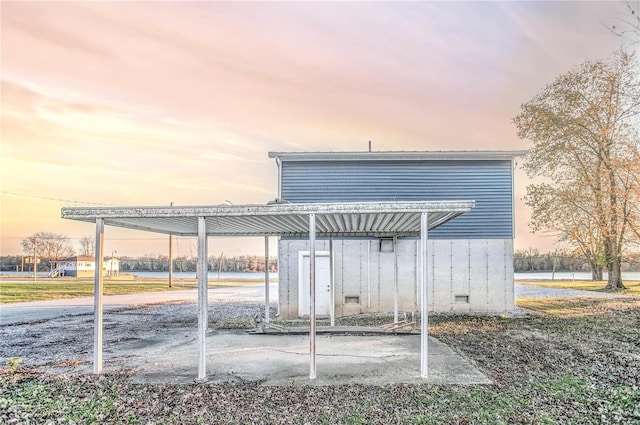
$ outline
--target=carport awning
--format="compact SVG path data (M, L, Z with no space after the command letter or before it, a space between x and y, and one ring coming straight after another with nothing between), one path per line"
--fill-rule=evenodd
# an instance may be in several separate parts
M95 253L98 263L95 270L94 355L94 373L102 372L102 296L103 292L102 263L104 225L169 234L198 237L198 379L206 378L206 365L205 332L208 324L207 313L208 268L207 236L265 236L265 246L268 247L268 236L296 236L309 238L310 264L309 270L310 314L310 379L316 379L315 320L315 236L420 236L422 266L421 277L422 284L421 321L421 376L427 377L427 336L428 258L427 251L428 231L475 207L475 201L424 201L420 202L373 202L300 204L280 203L264 205L230 205L179 207L79 207L62 209L62 218L96 223L96 248ZM268 273L265 273L265 284L268 289ZM265 308L269 309L268 294L265 301Z
M475 201L423 201L418 202L372 202L299 204L239 205L148 207L70 207L62 209L62 218L95 223L97 218L102 218L105 225L183 236L198 236L198 217L205 217L207 236L292 236L306 237L309 233L309 214L316 214L317 236L420 236L420 213L428 213L429 230L434 228L459 215L472 209Z

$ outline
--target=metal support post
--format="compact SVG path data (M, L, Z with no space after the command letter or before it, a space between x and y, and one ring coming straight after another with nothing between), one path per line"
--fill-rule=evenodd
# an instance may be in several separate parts
M398 313L398 265L397 261L398 257L397 248L398 250L397 243L397 236L393 236L394 268L393 274L394 292L394 323L398 323L399 320Z
M198 286L198 379L203 381L206 377L206 344L205 334L208 322L208 271L206 221L205 217L198 217L198 244L197 248L198 252L197 264Z
M371 249L372 243L371 245L371 240L368 241L367 254L367 305L368 309L372 308L371 307Z
M103 272L104 228L104 218L96 218L95 255L94 290L94 340L93 373L98 374L102 373L103 367Z
M310 326L309 336L310 340L310 369L309 376L311 380L316 379L316 305L315 307L316 290L316 220L315 214L309 214L309 240L310 262L310 310L309 314Z
M330 277L330 291L331 295L330 318L330 326L335 326L335 290L334 267L333 242L333 239L331 236L329 239L329 263L330 271L329 270Z
M422 296L421 305L421 378L427 378L428 374L428 289L429 285L428 276L428 213L421 213L421 237L420 241L421 255L421 262L422 266L421 271Z
M169 269L168 285L171 289L172 286L173 280L173 248L172 250L173 244L173 236L169 234L169 265L168 263Z
M270 300L269 285L270 281L269 276L269 237L265 235L265 274L264 278L265 286L265 322L268 323L270 322Z

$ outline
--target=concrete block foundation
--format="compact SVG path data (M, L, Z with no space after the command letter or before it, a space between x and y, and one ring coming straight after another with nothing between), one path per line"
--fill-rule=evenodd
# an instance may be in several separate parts
M333 239L332 244L333 278L333 290L329 295L333 304L336 317L362 313L393 311L396 292L398 299L398 310L402 312L419 311L420 295L419 279L421 267L419 255L419 240L412 238L398 238L395 248L392 240L368 239ZM515 310L515 301L513 271L513 239L469 239L449 240L433 239L428 242L428 271L430 279L429 296L429 311L434 312L456 312L505 313ZM279 244L279 300L281 317L290 318L305 316L309 313L299 311L301 286L299 280L300 252L309 251L308 239L280 239ZM317 251L330 251L329 239L320 239L315 242ZM315 276L319 283L329 285L331 279L328 273Z

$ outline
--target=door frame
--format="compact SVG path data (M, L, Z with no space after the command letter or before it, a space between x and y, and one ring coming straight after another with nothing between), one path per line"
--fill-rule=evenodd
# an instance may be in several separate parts
M298 316L301 317L305 316L303 309L304 305L304 298L303 283L305 278L303 270L304 270L304 257L310 257L310 251L299 251L298 254ZM333 292L331 272L331 267L329 267L329 316L333 315ZM329 259L329 265L331 265L332 257L331 259L330 251L316 251L316 260L320 257L325 257ZM308 317L308 312L306 314Z

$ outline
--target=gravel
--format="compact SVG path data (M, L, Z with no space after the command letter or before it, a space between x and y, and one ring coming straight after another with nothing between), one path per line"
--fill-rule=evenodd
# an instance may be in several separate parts
M67 362L90 363L93 350L93 314L78 315L62 317L19 325L0 326L0 364L5 364L11 358L20 358L26 367L54 367ZM192 303L165 303L125 308L105 312L103 317L105 354L110 353L110 348L124 342L149 340L160 337L168 332L195 335L194 329L197 329L197 305ZM229 328L235 326L243 328L251 327L254 316L264 310L264 304L259 302L210 302L209 307L209 326ZM276 307L272 306L272 314L276 314Z

